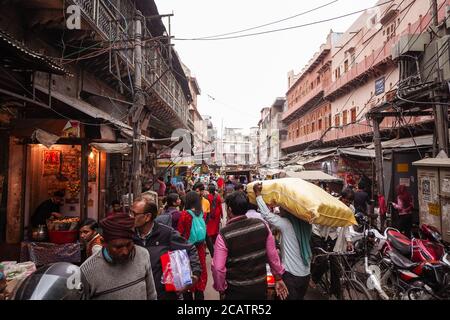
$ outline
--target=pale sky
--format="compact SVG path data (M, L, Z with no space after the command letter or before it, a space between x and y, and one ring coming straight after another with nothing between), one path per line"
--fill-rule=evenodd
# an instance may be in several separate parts
M231 40L201 41L173 41L181 59L191 70L193 75L197 78L201 91L198 104L200 113L210 115L220 135L222 123L224 127L239 127L248 128L257 125L260 118L260 110L271 105L277 97L284 97L287 90L287 72L293 69L297 74L325 41L330 29L336 32L343 32L355 21L360 14L311 26L268 34ZM300 13L331 2L331 0L317 0L311 1L285 0L156 0L160 14L175 13L171 19L172 35L178 38L195 38L227 33L264 24ZM294 26L335 17L373 6L376 0L340 0L333 4L302 16L273 25L243 33L252 33Z

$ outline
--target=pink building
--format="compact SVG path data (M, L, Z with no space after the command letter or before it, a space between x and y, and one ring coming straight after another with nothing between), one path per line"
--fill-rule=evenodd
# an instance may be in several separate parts
M287 94L287 109L281 118L287 127L288 136L286 141L282 143L282 149L288 152L305 143L319 138L331 125L331 107L329 102L324 99L325 91L331 84L331 52L341 35L331 31L327 38L326 42L297 76L291 71L288 76L289 88Z
M396 0L390 3L382 5L375 9L367 11L360 16L344 34L329 33L327 41L299 75L289 74L289 88L287 94L288 109L283 116L283 120L288 127L288 137L281 147L289 153L303 150L313 141L319 140L326 145L351 145L358 141L371 142L372 129L366 118L366 113L383 102L390 101L395 95L399 80L399 69L392 57L392 49L402 36L422 34L426 31L431 22L430 5L428 1ZM448 0L438 0L440 22L445 19ZM430 122L432 117L418 117L406 118L405 121L410 124ZM381 124L381 129L390 129L394 126L395 118L386 118ZM381 0L377 3L386 2Z

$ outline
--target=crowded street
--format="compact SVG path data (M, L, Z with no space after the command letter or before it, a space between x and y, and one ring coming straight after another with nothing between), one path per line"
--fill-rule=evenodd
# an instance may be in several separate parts
M329 301L450 300L450 125L450 0L419 0L221 1L199 0L0 0L0 301L27 300L135 300L172 301L163 312L179 316L210 316L214 302L221 304L223 314L275 315L291 301Z

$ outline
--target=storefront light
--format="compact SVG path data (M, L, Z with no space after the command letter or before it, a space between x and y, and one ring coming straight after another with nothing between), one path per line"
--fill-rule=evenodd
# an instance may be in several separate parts
M91 149L90 155L89 153L89 158L92 159L94 159L94 155L95 156L93 151Z

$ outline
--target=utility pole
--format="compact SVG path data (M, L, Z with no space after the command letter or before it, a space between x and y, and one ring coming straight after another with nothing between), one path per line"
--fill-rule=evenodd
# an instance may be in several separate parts
M436 120L436 132L438 144L438 153L444 151L448 156L448 143L449 139L448 130L448 107L445 105L436 104L434 107L434 111ZM432 16L433 26L437 29L439 24L438 15L438 7L437 0L431 0ZM442 76L441 67L439 61L439 57L436 57L437 61L437 74L436 78L439 84L442 84ZM436 97L436 102L440 102L439 93L435 92L434 94ZM439 43L435 39L435 43L437 51L435 52L439 52Z
M135 16L134 41L135 70L134 89L134 104L132 110L133 138L132 168L132 175L133 195L135 199L141 192L141 163L142 157L140 136L141 138L141 116L144 109L145 99L142 87L142 74L143 70L142 47L142 25L143 17L140 11L137 11Z
M375 116L373 118L373 126L374 134L373 138L375 149L376 160L375 161L376 173L378 190L378 194L385 196L384 183L383 160L383 154L381 142L380 128L380 124L384 118Z

